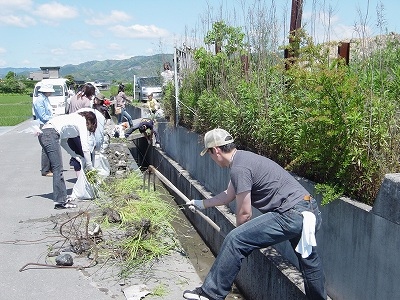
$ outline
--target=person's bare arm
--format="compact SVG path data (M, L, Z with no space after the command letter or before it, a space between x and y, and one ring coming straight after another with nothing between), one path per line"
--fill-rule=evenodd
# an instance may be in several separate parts
M212 207L216 206L225 205L229 203L235 199L235 191L230 181L226 190L211 198L203 200L204 205L207 209L207 207Z
M250 220L252 216L251 195L250 191L246 191L236 195L236 226L238 226Z

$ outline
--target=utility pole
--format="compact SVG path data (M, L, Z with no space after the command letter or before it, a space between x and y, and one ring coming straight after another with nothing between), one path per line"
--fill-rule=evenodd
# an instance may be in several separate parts
M289 43L291 47L291 48L290 52L289 49L285 49L284 57L289 61L286 64L286 69L288 69L289 68L291 63L293 63L294 58L298 56L298 45L295 44L296 40L295 38L297 33L297 30L301 28L301 27L303 0L292 0L291 16L290 25L290 32Z

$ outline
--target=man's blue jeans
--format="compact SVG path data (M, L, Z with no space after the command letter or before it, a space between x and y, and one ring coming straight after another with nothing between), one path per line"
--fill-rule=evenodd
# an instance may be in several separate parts
M302 200L292 208L283 213L269 212L259 216L239 226L231 231L226 237L222 245L218 255L210 271L206 277L202 286L203 291L215 300L220 300L224 299L230 291L235 278L241 267L242 260L249 255L253 250L267 247L286 240L290 241L294 250L301 236L303 219L302 212L312 210L316 217L316 231L320 228L322 219L318 206L315 200L311 198L311 202ZM305 289L308 299L326 299L325 280L321 260L316 251L316 247L313 247L312 254L307 258L302 258L300 254L296 253L299 260L299 265L305 281Z
M129 114L126 110L125 108L121 108L121 114L118 115L118 124L121 124L123 120L124 116L126 118L128 122L130 127L134 126L133 125L132 117Z
M55 129L47 128L42 130L43 133L39 135L38 139L44 151L49 159L52 171L53 171L53 198L54 202L61 203L65 203L67 196L67 191L63 174L63 166L61 149L60 142L60 137L58 133Z

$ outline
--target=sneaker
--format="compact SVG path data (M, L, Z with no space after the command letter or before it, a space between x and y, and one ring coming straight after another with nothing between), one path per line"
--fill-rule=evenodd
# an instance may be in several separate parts
M205 293L204 292L201 287L198 287L193 290L188 290L184 291L183 296L185 299L192 300L214 300L211 298Z
M53 173L50 171L46 173L41 174L43 175L41 176L49 177L53 177Z
M54 209L62 209L75 208L78 206L70 201L74 200L73 199L72 197L68 196L66 199L66 201L62 203L55 203Z
M76 204L70 203L55 203L54 209L61 209L76 208L77 206Z

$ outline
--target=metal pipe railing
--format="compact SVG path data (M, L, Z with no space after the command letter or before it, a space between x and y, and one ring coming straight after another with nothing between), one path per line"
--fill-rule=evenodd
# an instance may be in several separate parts
M154 173L166 186L172 190L183 200L184 200L187 205L189 205L188 208L194 213L196 213L201 217L211 226L219 233L225 238L225 234L221 232L220 227L213 221L207 216L194 206L187 203L191 200L185 196L187 195L184 194L175 186L163 175L153 166L149 165L148 169L149 171Z

